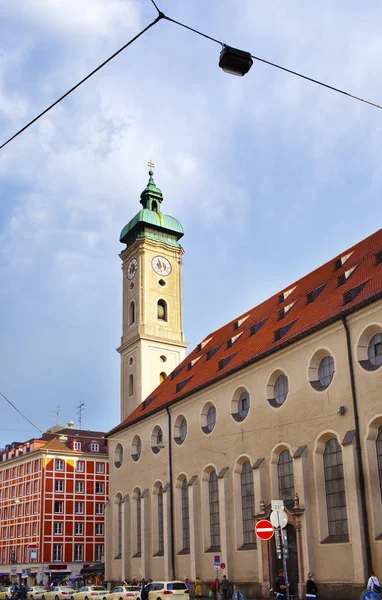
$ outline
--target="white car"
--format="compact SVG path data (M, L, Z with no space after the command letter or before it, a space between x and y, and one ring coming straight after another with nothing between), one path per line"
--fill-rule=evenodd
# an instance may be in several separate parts
M65 586L55 586L49 590L44 590L44 591L41 597L42 600L68 600L73 592L75 592L74 588L69 587Z
M150 584L150 589L148 593L148 600L169 600L168 595L172 595L174 600L189 600L190 597L189 590L185 583L181 581L161 581L159 582L154 582Z
M113 589L107 596L107 600L123 600L127 599L132 600L141 600L141 586L133 586L125 585L123 586L119 586Z
M81 587L78 591L72 591L75 592L71 594L70 600L93 600L98 597L104 599L108 594L108 590L102 586L97 586L89 585Z
M27 600L37 600L42 599L42 597L47 591L44 587L40 586L36 586L32 587L28 587L27 589L27 593L26 594Z

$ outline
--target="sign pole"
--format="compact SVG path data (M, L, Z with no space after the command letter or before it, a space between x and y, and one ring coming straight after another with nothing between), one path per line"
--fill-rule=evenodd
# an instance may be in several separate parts
M283 566L285 574L286 596L287 600L290 600L289 583L288 579L287 564L286 558L287 548L285 545L284 541L284 537L281 532L280 519L279 515L279 511L277 511L278 521L278 527L280 532L281 538L282 552L283 562Z

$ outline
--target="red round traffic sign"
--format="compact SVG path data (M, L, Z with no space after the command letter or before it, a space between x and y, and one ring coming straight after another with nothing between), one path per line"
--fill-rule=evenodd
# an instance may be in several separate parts
M255 529L256 536L263 540L269 540L274 534L274 527L270 521L263 519L265 520L261 520L256 524Z
M220 569L223 570L226 568L226 565L223 561L220 565Z

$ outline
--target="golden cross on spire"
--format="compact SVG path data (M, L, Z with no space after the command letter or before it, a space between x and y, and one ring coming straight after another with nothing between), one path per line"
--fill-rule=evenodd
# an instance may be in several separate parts
M150 170L152 170L156 167L155 166L151 159L150 159L148 163L147 162L147 166L148 166Z

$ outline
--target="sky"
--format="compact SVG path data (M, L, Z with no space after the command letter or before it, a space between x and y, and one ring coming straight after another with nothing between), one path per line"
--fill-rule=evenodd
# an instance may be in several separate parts
M220 46L163 19L34 125L0 151L0 389L41 431L55 424L57 406L61 425L73 420L78 427L77 405L84 403L82 428L107 431L119 423L119 356L116 349L120 344L122 285L119 232L140 208L139 197L147 182L147 160L155 161L155 182L164 193L162 211L179 219L185 229L183 275L184 332L190 351L206 336L381 227L381 137L382 111L256 61L243 79L225 74L218 66ZM367 11L358 1L248 0L156 0L163 13L226 43L382 105L380 4L372 2ZM156 18L156 10L149 0L0 0L0 144L33 118ZM39 433L0 397L0 447Z

